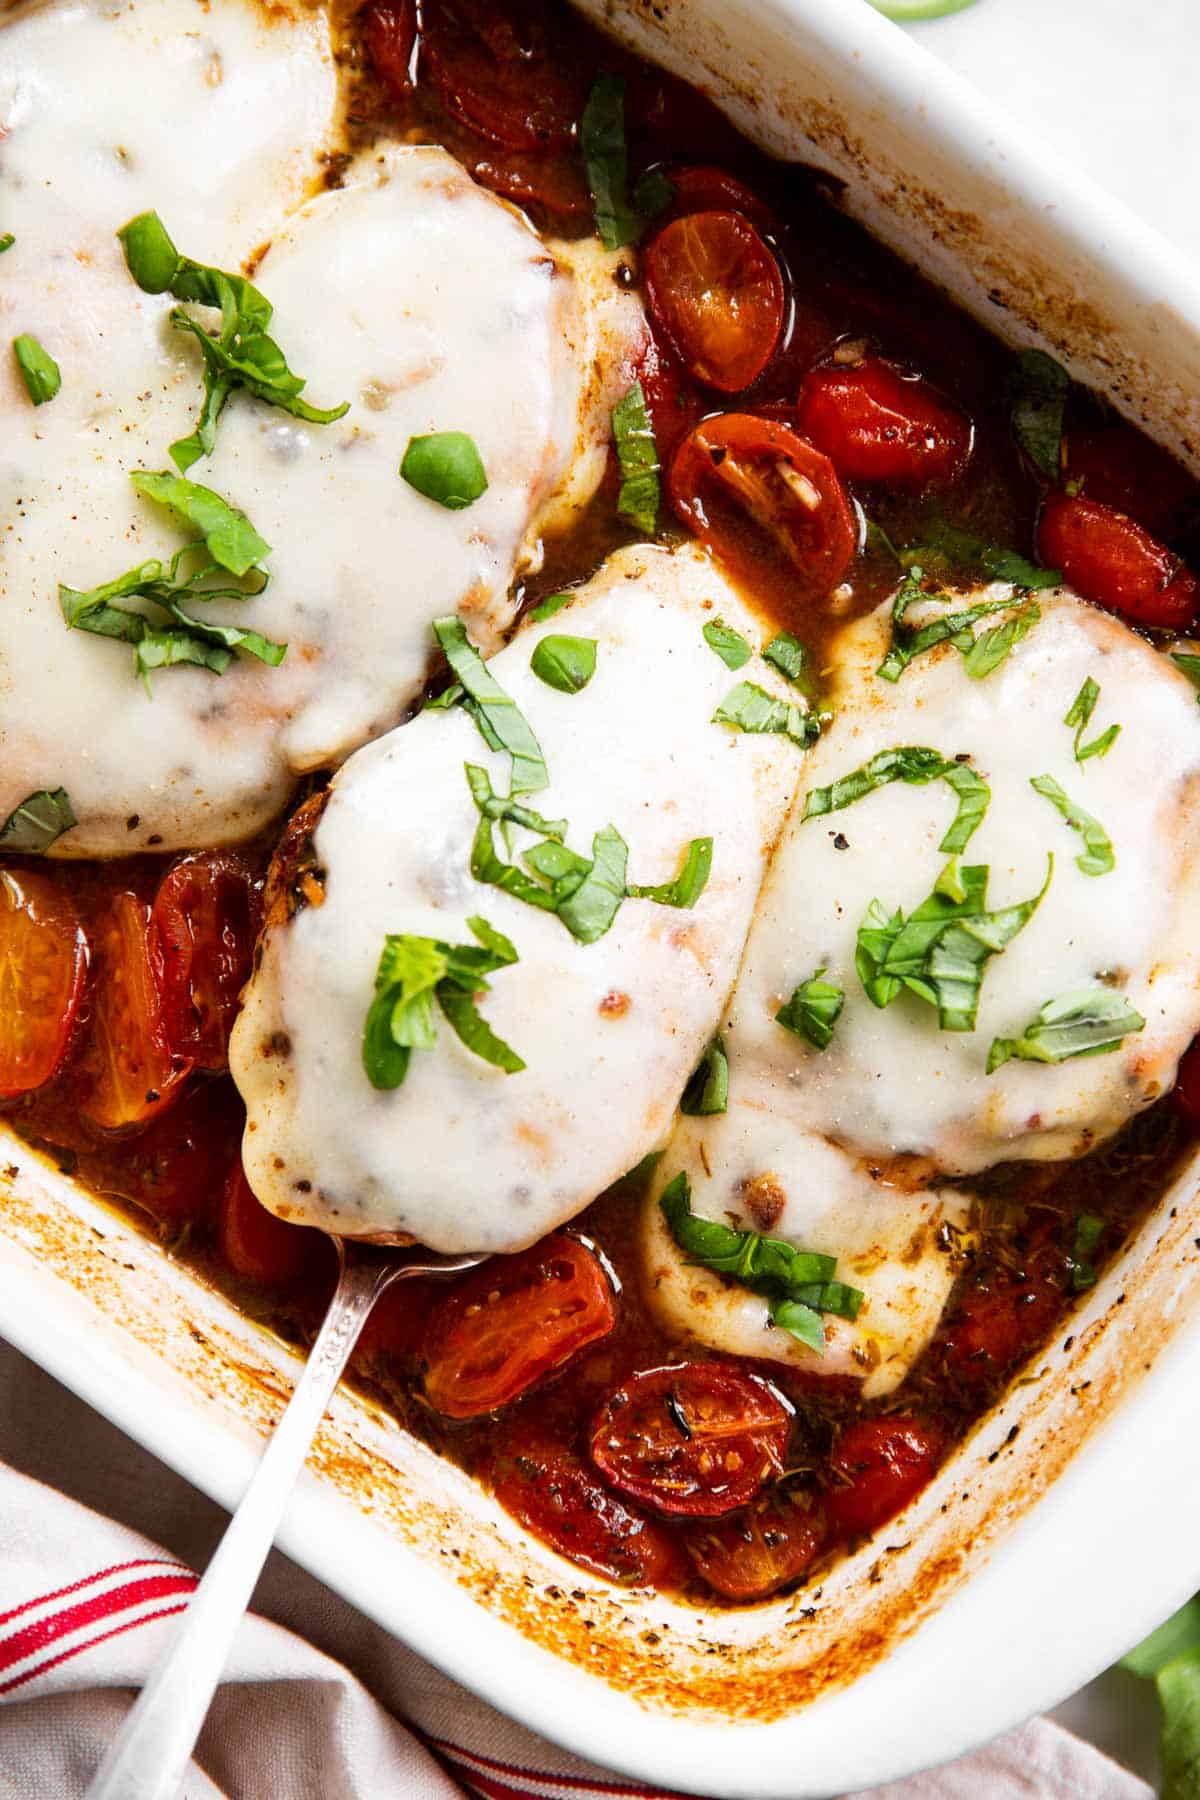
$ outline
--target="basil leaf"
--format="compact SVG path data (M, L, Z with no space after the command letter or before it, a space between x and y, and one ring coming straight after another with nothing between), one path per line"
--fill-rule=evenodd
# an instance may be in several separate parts
M532 609L529 616L532 621L542 622L553 616L570 602L575 596L570 592L564 592L548 596Z
M1021 641L1041 618L1041 609L1032 601L998 626L978 636L965 654L964 667L969 679L982 680L1005 660L1017 643Z
M675 197L675 187L662 168L651 168L642 173L635 184L633 192L634 207L642 219L653 219L670 207Z
M127 266L134 280L143 291L152 294L161 294L169 289L182 262L179 253L156 212L149 211L132 219L116 233L122 246Z
M795 988L790 999L775 1014L776 1021L793 1034L804 1039L818 1051L824 1051L832 1040L833 1028L844 1006L845 996L843 989L822 980L826 970L822 968Z
M479 765L464 764L469 787L477 808L488 819L508 822L558 841L566 835L567 823L566 819L549 820L516 801L510 796L499 796L494 793L487 771Z
M990 803L991 789L968 764L954 762L943 769L941 777L958 796L959 804L954 820L939 845L939 852L951 855L961 854L983 820Z
M794 1300L778 1297L771 1300L768 1307L768 1315L772 1323L818 1354L823 1354L825 1346L825 1328L821 1313L807 1304Z
M469 435L460 431L443 431L435 433L411 437L399 470L401 477L418 492L449 510L460 510L469 506L487 490L488 483L483 463L476 445Z
M1008 378L1008 394L1011 427L1017 442L1037 468L1052 482L1058 482L1060 471L1060 452L1065 406L1070 387L1070 376L1054 358L1037 349L1028 349L1019 354L1011 365Z
M595 942L608 931L626 895L626 881L628 846L616 828L610 824L599 831L593 837L591 866L574 892L557 906L559 918L575 938L584 945Z
M1160 1759L1162 1766L1161 1800L1195 1800L1200 1787L1200 1649L1195 1649L1167 1664L1155 1678L1163 1718Z
M1189 653L1181 653L1171 652L1171 659L1193 686L1200 690L1200 655ZM1197 699L1200 701L1200 692Z
M719 618L703 625L703 636L709 646L731 670L736 671L752 658L753 650L745 637Z
M1200 1648L1200 1594L1190 1600L1123 1658L1119 1666L1140 1677L1153 1678L1178 1657Z
M658 904L684 909L692 908L703 894L711 872L713 841L711 837L692 839L686 847L683 864L679 874L670 882L648 886L629 885L626 890L629 897L648 899Z
M484 814L480 819L473 840L470 861L470 873L476 881L499 888L514 898L544 911L557 911L559 901L554 893L513 864L504 860L496 850L491 820Z
M14 234L7 232L0 235L0 255L12 248L16 241Z
M53 790L37 790L27 795L9 815L0 828L0 853L36 855L45 853L57 840L77 823L67 790L61 786Z
M712 721L749 734L784 734L805 749L819 736L820 728L818 721L795 704L776 698L755 684L744 681L731 690L712 716Z
M994 1039L989 1052L987 1070L989 1074L1013 1058L1056 1064L1078 1056L1107 1054L1117 1049L1126 1036L1142 1031L1146 1020L1132 1008L1127 999L1103 987L1073 989L1045 1003L1018 1039Z
M1085 680L1063 721L1066 726L1075 727L1074 754L1076 763L1082 763L1091 758L1105 756L1122 729L1119 724L1112 725L1089 744L1083 745L1081 741L1101 693L1099 685L1089 676Z
M522 858L528 867L550 884L554 891L554 906L574 893L591 867L590 860L558 842L550 840L535 845L522 853Z
M643 225L627 200L627 152L624 117L625 80L611 72L598 74L586 102L580 124L580 139L593 205L596 229L606 250L613 251L638 240Z
M1030 784L1035 791L1050 801L1070 828L1082 835L1085 847L1084 853L1076 857L1076 865L1086 875L1098 877L1111 871L1115 866L1115 856L1110 838L1099 821L1071 801L1059 783L1047 774L1031 779Z
M594 675L597 658L597 643L595 639L549 634L537 643L529 661L533 673L548 686L563 693L576 694L586 687Z
M490 747L504 749L512 758L511 790L513 794L537 792L549 785L549 776L541 746L517 705L496 680L469 639L463 623L455 614L434 621L433 632L457 679L476 708L476 722Z
M30 400L35 407L45 404L57 395L61 387L61 375L58 365L36 338L29 334L21 334L14 339L12 345L13 354Z
M495 1035L477 1010L476 995L488 991L487 974L518 961L513 944L477 915L466 922L477 940L477 945L451 945L435 939L412 935L387 935L375 977L375 995L366 1017L362 1050L364 1069L373 1086L383 1090L395 1089L405 1080L413 1050L432 1048L436 1041L434 1001L465 1046L490 1064L513 1074L527 1066L511 1048Z
M1077 1217L1072 1252L1070 1257L1071 1285L1074 1292L1081 1292L1096 1284L1097 1276L1092 1259L1106 1228L1106 1220L1095 1214L1083 1210Z
M207 646L218 646L230 652L243 650L270 666L275 667L282 663L286 655L288 646L269 639L253 630L235 626L222 626L189 614L177 602L170 605L169 610L176 627L165 627L165 634L177 639L184 636Z
M810 666L811 658L807 647L792 634L784 632L775 635L762 651L763 659L772 665L792 684L800 687L810 700L816 697L816 683Z
M1042 567L1031 562L1017 552L989 542L950 522L936 512L927 519L920 544L892 554L902 566L939 564L975 570L1027 590L1055 587L1061 583L1061 571Z
M921 785L936 779L945 780L959 798L957 814L938 848L946 854L960 854L982 822L990 802L991 789L967 764L944 758L940 753L926 746L905 746L877 753L869 762L829 786L809 790L802 819L823 816L852 804L869 793L897 779L911 785Z
M865 993L872 1004L881 1009L890 1004L900 993L902 984L898 978L883 975L883 967L892 945L904 925L904 917L900 908L889 916L878 899L872 899L862 923L858 928L856 942L856 971Z
M612 411L612 427L621 478L617 501L617 514L627 519L646 537L655 535L661 495L660 478L661 467L654 432L641 382L634 383Z
M905 615L911 606L919 601L940 600L949 603L949 596L927 594L921 584L925 576L922 568L914 565L896 593L892 611L892 642L884 659L875 672L882 679L895 683L917 657L949 640L968 659L978 648L971 628L985 617L1001 611L1010 611L1021 603L1012 598L979 603L969 608L945 614L915 631L905 625ZM1021 610L1032 615L1018 632L1006 639L989 633L977 641L988 646L978 651L973 672L976 679L991 671L1040 617L1040 610L1030 601Z
M201 533L208 551L214 562L238 577L244 576L270 553L271 547L255 530L246 514L226 501L212 489L166 472L133 471L129 477L138 492L177 513Z
M727 1112L729 1085L729 1065L722 1038L718 1035L711 1041L685 1087L679 1105L680 1112L687 1116L714 1116Z

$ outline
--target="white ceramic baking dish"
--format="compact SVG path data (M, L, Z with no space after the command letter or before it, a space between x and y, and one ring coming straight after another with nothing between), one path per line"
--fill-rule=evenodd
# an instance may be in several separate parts
M1059 1699L1102 1668L1200 1583L1194 1500L1200 1489L1200 1167L1181 1180L1083 1308L911 1509L817 1587L745 1612L707 1612L605 1586L528 1539L471 1483L349 1393L338 1397L280 1535L287 1552L376 1619L509 1713L597 1761L652 1781L715 1796L824 1796L869 1785L953 1755ZM588 9L653 57L711 90L755 139L781 154L819 164L846 184L846 205L1014 343L1041 342L1194 464L1200 435L1200 283L1175 252L1096 191L1018 141L988 104L856 0L588 0ZM19 1347L220 1502L234 1502L296 1370L293 1356L22 1145L0 1134L0 1329Z

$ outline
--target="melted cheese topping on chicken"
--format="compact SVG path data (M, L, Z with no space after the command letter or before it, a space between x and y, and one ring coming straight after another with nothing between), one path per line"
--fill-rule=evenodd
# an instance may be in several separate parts
M2 306L10 335L32 332L61 366L62 390L48 405L31 406L11 358L0 359L0 510L8 522L0 567L0 819L33 789L67 784L79 822L54 853L99 856L238 840L278 813L298 773L332 764L403 717L426 673L429 620L459 608L489 650L512 617L511 579L540 560L539 534L553 508L581 506L602 473L610 408L644 330L638 302L614 287L611 259L583 252L556 258L513 209L477 187L444 151L401 147L361 156L340 186L306 200L334 124L335 84L322 12L140 0L117 11L83 3L37 10L0 30L0 221L17 239L5 258ZM254 279L276 308L271 328L315 406L352 403L340 422L312 426L235 391L218 428L216 453L188 472L243 509L271 546L271 585L261 598L210 604L206 617L247 626L290 647L278 669L241 656L222 677L184 666L159 673L148 695L133 674L130 648L65 627L57 584L87 590L152 557L169 556L190 534L131 488L129 470L169 468L168 445L192 429L202 395L197 344L167 323L172 299L141 294L126 270L115 232L136 212L156 208L182 252L231 270L255 261ZM397 474L410 436L443 430L467 431L480 449L490 486L473 506L453 512L416 493Z
M1010 1158L1059 1159L1082 1155L1172 1085L1177 1060L1200 1025L1200 721L1193 691L1165 658L1108 615L1061 591L1037 595L1042 619L987 678L973 681L950 643L918 657L893 686L874 674L889 644L890 606L843 632L833 654L834 724L811 756L760 900L729 1012L730 1110L722 1119L683 1120L662 1162L660 1188L682 1167L692 1178L694 1211L839 1256L838 1273L868 1296L856 1326L829 1319L824 1362L769 1326L763 1301L687 1266L650 1201L645 1226L645 1273L652 1302L673 1327L727 1349L805 1362L826 1373L867 1371L870 1393L893 1386L932 1332L954 1274L941 1225L961 1222L965 1200L939 1183ZM1038 894L1053 852L1053 880L1033 919L985 968L975 1031L940 1031L937 1010L907 991L882 1010L869 1001L856 970L857 931L874 899L908 916L929 894L949 858L939 847L958 805L946 783L884 785L840 811L804 818L808 795L856 771L881 751L917 744L969 763L992 791L987 812L960 861L989 868L988 907L1001 908ZM1147 1023L1112 1052L1047 1064L1016 1059L987 1074L992 1039L1020 1037L1046 1002L1070 990L1100 986L1120 992ZM798 984L820 972L846 995L829 1047L819 1052L774 1018ZM1111 872L1090 876L1077 865L1085 842L1029 783L1046 774L1106 829L1116 858ZM1088 676L1101 690L1085 742L1115 722L1122 730L1106 755L1077 762L1065 717Z
M771 845L797 777L799 752L786 737L740 735L711 721L736 679L705 643L701 627L716 615L757 638L739 601L702 553L641 548L618 553L564 611L523 631L489 665L541 739L551 784L530 801L544 817L569 820L568 845L587 854L594 833L611 822L629 843L629 881L648 885L673 879L691 838L714 838L711 879L691 911L626 898L607 933L589 946L575 942L559 919L471 878L469 857L478 817L464 778L464 762L487 765L496 792L508 791L508 758L492 754L463 710L431 711L355 755L338 775L313 843L325 880L325 900L270 933L234 1034L230 1063L248 1109L244 1164L258 1198L282 1216L352 1235L408 1232L437 1250L515 1251L573 1215L663 1138L684 1084L724 1005ZM469 916L480 915L513 940L520 962L493 975L481 1008L489 1024L528 1064L509 1076L467 1051L442 1019L434 1049L415 1051L402 1087L376 1092L362 1069L362 1033L385 934L402 932L469 943ZM597 672L580 694L555 692L530 671L531 651L549 633L594 638ZM784 691L764 664L762 685Z

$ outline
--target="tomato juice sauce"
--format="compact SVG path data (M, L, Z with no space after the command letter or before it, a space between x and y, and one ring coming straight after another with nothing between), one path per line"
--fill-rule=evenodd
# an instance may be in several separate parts
M908 449L880 436L842 446L860 471L823 541L832 571L840 552L838 531L852 532L846 565L818 605L779 548L730 530L734 568L750 601L773 629L795 632L816 656L848 618L872 608L897 586L897 549L926 542L938 518L984 542L1037 558L1039 509L1054 481L1016 448L1009 425L1009 352L839 210L836 183L805 167L783 166L754 151L701 95L618 50L566 7L534 0L382 0L338 15L348 154L378 138L439 142L550 236L577 237L594 229L577 125L597 74L624 76L630 180L665 173L672 194L617 277L654 298L654 346L630 376L643 382L665 472L659 538L683 541L692 518L673 473L687 437L706 421L737 414L742 438L720 425L736 447L764 437L779 469L780 445L894 399L896 381L915 408ZM949 1246L960 1270L936 1337L896 1393L864 1407L851 1384L745 1364L770 1390L744 1389L762 1399L763 1418L734 1418L721 1451L733 1492L746 1456L771 1458L772 1479L753 1501L713 1518L686 1506L669 1516L600 1478L608 1451L596 1450L596 1408L632 1375L681 1363L711 1365L705 1350L671 1341L651 1319L639 1297L634 1236L645 1174L600 1197L569 1229L594 1247L613 1280L612 1325L496 1411L458 1419L430 1404L425 1379L432 1345L487 1313L490 1284L508 1279L501 1265L485 1276L478 1303L459 1306L451 1286L416 1282L392 1290L369 1323L354 1362L356 1378L408 1428L494 1486L505 1505L539 1534L585 1567L710 1598L751 1601L805 1579L830 1554L887 1519L925 1480L1118 1249L1194 1142L1200 1074L1184 1067L1183 1096L1161 1100L1113 1141L1075 1164L1009 1164L965 1185L975 1195L971 1225ZM321 1236L263 1214L240 1176L242 1109L231 1082L204 1043L248 968L249 943L274 842L255 841L214 886L210 871L181 889L176 860L140 857L111 865L19 859L4 864L69 897L92 947L90 973L56 1075L0 1103L10 1123L93 1188L133 1209L238 1305L297 1342L310 1341L332 1285L334 1255ZM1191 602L1187 559L1197 513L1184 472L1090 395L1072 390L1067 401L1060 507L1085 496L1142 535L1116 527L1126 591L1152 595L1124 609L1135 624L1176 625ZM750 292L758 340L708 344L707 380L697 379L678 334L693 255L724 258ZM525 604L587 579L614 549L640 535L616 515L616 463L571 535L549 543L542 571L526 580ZM184 1025L156 998L171 954L171 894L197 929ZM707 1452L683 1427L671 1479L711 1480ZM120 1053L141 1034L153 1051L120 1067L99 1066L95 1038L102 1022ZM696 481L716 481L705 518L733 508L718 458L705 448ZM569 1247L553 1269L533 1270L535 1313L540 1282L573 1291ZM797 462L789 480L825 504L819 463ZM763 1392L781 1391L793 1409L781 1424ZM689 220L723 220L697 249ZM1078 1218L1095 1219L1086 1260L1078 1252Z

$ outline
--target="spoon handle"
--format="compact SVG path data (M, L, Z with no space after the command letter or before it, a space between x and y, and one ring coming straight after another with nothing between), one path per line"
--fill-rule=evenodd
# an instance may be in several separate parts
M291 1399L203 1577L179 1621L168 1650L124 1722L88 1790L87 1800L176 1800L199 1732L289 1497L323 1415L374 1302L391 1281L409 1272L402 1266L365 1262L352 1255L342 1257L339 1281L324 1322Z

